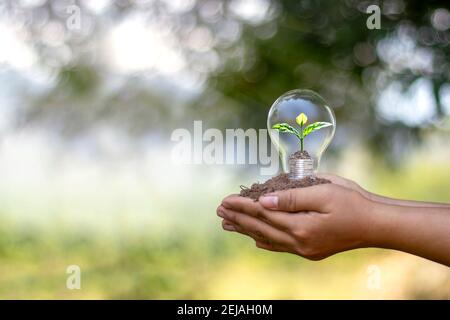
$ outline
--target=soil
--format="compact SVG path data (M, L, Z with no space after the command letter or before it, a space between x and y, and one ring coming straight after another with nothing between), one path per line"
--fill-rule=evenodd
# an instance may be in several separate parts
M311 158L309 154L306 150L302 151L298 151L294 153L289 156L290 159L311 159Z
M287 174L283 173L272 178L263 183L254 183L250 188L243 186L241 186L240 196L247 197L257 201L259 197L265 194L277 191L296 188L300 188L307 187L320 184L331 183L331 181L322 178L314 177L306 177L302 179L298 180L290 180Z
M253 199L254 201L258 201L259 197L265 194L277 191L296 188L302 188L320 184L331 183L329 180L312 176L308 177L298 180L290 180L288 174L282 173L270 179L263 183L255 183L249 188L245 186L241 186L240 196L247 197ZM304 151L298 151L290 156L290 158L305 159L310 159L308 152Z

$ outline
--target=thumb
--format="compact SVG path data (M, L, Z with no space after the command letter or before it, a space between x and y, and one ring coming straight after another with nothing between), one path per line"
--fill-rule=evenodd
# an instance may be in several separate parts
M290 212L309 211L316 211L321 212L331 197L332 191L332 184L324 184L320 185L302 188L297 188L285 190L263 195L259 199L260 204L267 209Z

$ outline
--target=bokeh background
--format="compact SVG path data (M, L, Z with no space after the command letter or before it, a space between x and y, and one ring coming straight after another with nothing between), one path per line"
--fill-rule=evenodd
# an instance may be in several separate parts
M193 120L202 120L205 128L264 128L269 105L281 94L296 87L317 90L334 108L338 124L335 138L321 165L323 169L351 178L369 190L389 196L420 200L450 202L450 15L448 1L387 1L187 0L103 0L93 1L5 0L0 2L0 298L297 298L301 299L320 298L450 298L450 271L447 267L403 253L378 249L366 249L343 253L316 263L294 256L257 250L252 240L222 231L214 210L225 195L238 191L240 185L260 180L258 166L202 165L173 165L170 155L174 144L169 138L175 128L192 129ZM82 290L66 289L66 267L79 264L82 272ZM368 30L366 7L377 3L382 11L380 30ZM374 265L381 273L381 286L377 289L367 284Z

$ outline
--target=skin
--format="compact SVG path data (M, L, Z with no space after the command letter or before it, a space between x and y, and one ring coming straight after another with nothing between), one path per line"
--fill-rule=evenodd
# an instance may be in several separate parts
M332 183L340 185L347 188L358 192L365 197L370 200L383 203L397 205L419 207L437 207L450 208L450 204L427 202L416 201L395 199L375 194L368 191L364 189L355 182L351 180L335 175L329 174L321 174L317 176L323 178L330 180Z
M217 209L217 215L223 219L222 225L225 230L241 233L254 239L258 248L272 251L292 253L313 260L320 260L337 253L357 248L376 247L400 250L450 266L450 205L445 204L407 201L387 198L370 193L354 182L334 175L322 175L334 183L296 189L286 190L262 196L257 203L251 199L233 195L226 197Z

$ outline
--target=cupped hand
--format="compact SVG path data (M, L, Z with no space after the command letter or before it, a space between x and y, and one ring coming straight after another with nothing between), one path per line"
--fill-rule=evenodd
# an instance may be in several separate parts
M332 183L303 188L291 189L262 196L258 202L236 195L227 196L218 208L217 213L223 220L222 225L225 230L237 232L249 236L255 240L257 247L272 251L293 253L312 260L319 260L339 252L370 245L371 223L370 211L371 201L366 198L359 192L341 185Z
M317 176L320 178L327 179L331 181L332 183L358 192L365 197L369 199L371 199L371 193L363 188L357 183L356 182L337 175L332 174L328 174L324 173L326 174L318 174Z

